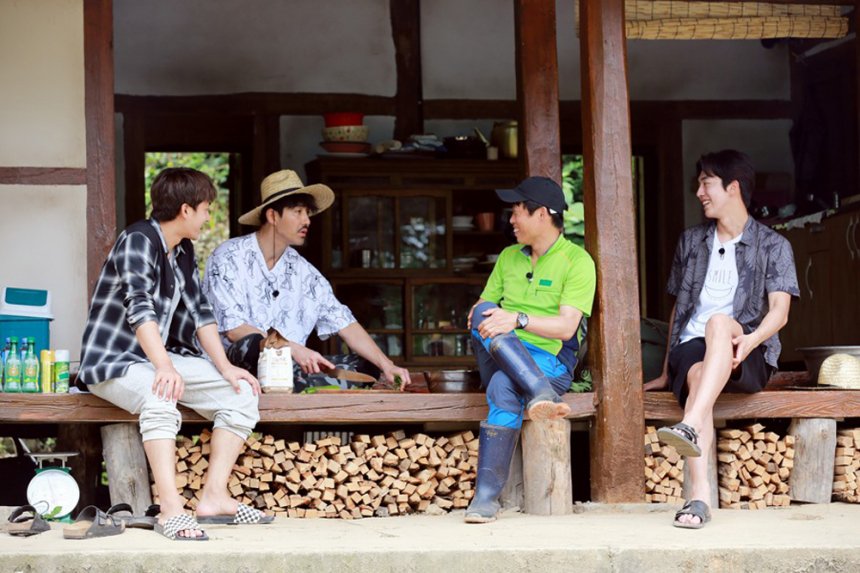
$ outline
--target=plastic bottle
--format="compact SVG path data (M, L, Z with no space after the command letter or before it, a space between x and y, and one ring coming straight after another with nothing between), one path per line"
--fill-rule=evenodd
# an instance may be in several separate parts
M41 393L49 393L53 392L53 351L45 349L43 349L40 354L41 370L40 375Z
M5 366L5 380L4 387L6 392L21 392L21 376L22 365L18 353L18 341L17 337L11 337L10 349Z
M34 350L35 342L33 338L28 338L27 350L23 364L23 377L22 392L35 393L40 391L39 370L39 361L35 354Z
M70 354L69 350L58 349L54 351L55 358L53 370L54 370L54 393L67 393L69 390L69 368Z

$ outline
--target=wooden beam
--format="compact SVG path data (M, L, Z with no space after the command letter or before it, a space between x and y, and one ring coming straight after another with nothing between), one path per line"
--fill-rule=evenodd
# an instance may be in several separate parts
M480 393L470 394L369 393L363 394L263 394L260 398L261 423L342 423L478 421L485 420L487 413L486 396ZM135 421L137 417L91 394L4 394L0 412L0 423L36 424L53 423L111 423ZM570 419L587 419L595 414L594 397L593 393L565 394L564 399L571 408ZM206 422L196 412L180 407L184 420L190 422Z
M519 155L523 162L525 174L549 177L561 184L561 153L560 144L558 70L557 58L555 2L551 0L515 0L517 92L519 107Z
M853 119L855 124L854 129L857 153L856 162L856 167L858 170L857 177L857 181L860 182L860 37L857 35L860 30L860 0L855 0L854 4L853 19L855 35L854 41L855 47L855 70L854 74L856 95L855 93L855 113Z
M342 111L346 109L372 115L395 115L395 99L391 97L354 94L328 93L240 93L238 94L191 96L143 96L116 94L115 101L117 110L123 113L135 111L141 113L154 111L187 115L201 114L242 115L254 114L281 115L319 115L326 112Z
M145 218L145 132L146 126L143 116L135 112L129 112L124 115L123 130L125 193L125 208L126 226Z
M750 394L726 393L719 396L714 408L714 419L729 420L759 418L847 418L860 416L860 393L850 390L817 391L811 390L776 390ZM669 392L647 392L644 396L644 419L653 420L680 421L684 414L673 394Z
M87 185L87 170L78 168L34 167L0 167L0 184L9 185Z
M424 118L429 119L476 119L480 118L501 119L517 117L519 108L517 102L513 100L490 100L476 99L472 100L454 99L436 99L434 100L424 100Z
M637 502L643 499L643 474L642 437L644 431L642 409L642 382L637 274L630 271L637 268L634 204L632 178L623 0L582 0L580 4L582 76L583 144L585 165L584 188L586 246L596 262L598 291L589 334L589 348L599 408L593 431L591 467L592 500L602 502Z
M395 117L394 138L404 141L412 134L423 133L423 101L420 25L420 0L390 0L390 14L395 52L397 87L395 99Z
M113 25L112 0L85 0L84 5L85 118L86 129L87 189L87 263L88 293L92 292L104 261L116 238L116 205L114 100Z

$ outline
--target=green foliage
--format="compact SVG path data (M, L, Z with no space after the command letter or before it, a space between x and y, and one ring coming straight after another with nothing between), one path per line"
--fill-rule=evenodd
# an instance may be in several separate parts
M195 243L195 251L201 273L209 256L216 247L229 238L229 216L228 203L229 191L226 186L229 169L229 153L208 153L202 152L180 153L153 152L146 154L145 173L145 204L147 217L151 212L151 204L150 189L153 181L160 171L169 167L184 167L196 169L208 175L214 181L217 191L216 199L210 205L210 221L202 230L198 239Z
M562 166L562 180L565 200L569 207L563 214L565 237L580 246L584 246L584 210L582 184L583 178L583 159L581 155L564 155Z

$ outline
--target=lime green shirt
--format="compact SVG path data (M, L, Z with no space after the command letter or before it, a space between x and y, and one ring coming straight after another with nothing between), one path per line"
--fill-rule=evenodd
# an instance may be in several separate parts
M500 254L480 298L500 305L503 309L515 312L523 312L531 316L558 316L561 305L571 306L581 311L585 317L590 316L595 292L596 274L594 262L590 255L582 248L561 236L532 267L530 247L517 244L505 248ZM563 341L544 337L517 328L516 333L521 340L556 355L561 349ZM531 272L531 280L526 276Z

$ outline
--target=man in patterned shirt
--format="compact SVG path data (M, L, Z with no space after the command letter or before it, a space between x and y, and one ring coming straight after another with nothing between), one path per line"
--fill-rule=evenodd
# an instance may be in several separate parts
M329 187L319 184L305 186L297 174L289 170L281 170L266 177L261 185L261 205L240 217L240 224L260 226L256 232L228 240L217 248L207 263L203 289L211 302L228 356L232 362L255 372L261 348L289 346L294 363L307 375L317 374L336 367L328 358L304 346L314 328L321 339L337 334L352 350L378 368L384 379L393 382L399 377L402 390L410 381L408 371L395 365L380 349L347 307L337 300L328 281L294 248L304 244L313 215L320 213L334 202L334 194Z
M184 513L185 499L178 495L175 485L176 436L183 420L176 404L182 404L214 422L207 478L196 513L200 523L225 521L264 522L272 520L258 511L239 504L228 495L227 481L244 442L258 421L258 382L250 373L229 363L220 342L211 308L201 292L191 239L197 239L201 226L209 220L209 203L215 196L215 189L207 175L188 168L172 168L163 170L151 184L152 218L135 223L119 235L102 269L93 296L83 340L79 379L86 384L90 392L134 414L138 414L143 444L160 497L161 512L155 529L172 539L207 540L197 521ZM213 361L203 358L198 343Z
M670 333L663 374L645 385L645 391L671 387L684 410L682 423L657 430L660 439L688 458L691 498L675 516L674 526L685 528L701 528L710 518L710 492L707 455L714 441L713 405L721 392L757 392L762 390L775 370L781 347L777 333L787 322L791 297L800 296L791 246L785 238L753 219L748 211L756 175L748 157L733 149L703 155L697 163L698 183L697 195L710 222L686 230L680 238L675 254L667 289L676 299L670 320Z

